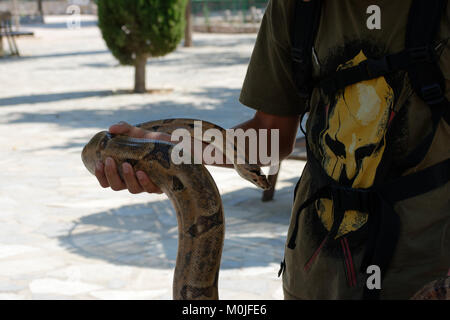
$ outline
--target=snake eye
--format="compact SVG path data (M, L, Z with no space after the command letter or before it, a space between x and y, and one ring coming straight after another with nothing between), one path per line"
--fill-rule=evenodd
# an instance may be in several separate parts
M113 136L109 133L106 133L104 137L101 141L99 145L100 149L102 149L102 150L106 148L107 143L112 137Z

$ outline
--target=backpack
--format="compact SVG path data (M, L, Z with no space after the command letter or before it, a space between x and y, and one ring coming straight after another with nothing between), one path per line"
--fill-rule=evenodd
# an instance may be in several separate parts
M361 269L364 273L369 265L379 265L383 277L394 254L399 235L400 219L394 208L394 203L425 193L443 186L450 181L450 158L421 171L405 175L401 174L408 169L417 166L424 158L430 148L439 123L442 119L450 124L450 104L445 95L445 79L439 67L435 51L432 44L438 32L442 15L446 8L448 0L413 0L409 15L406 36L405 50L397 53L386 55L379 59L368 59L344 69L340 69L330 76L315 82L312 76L312 51L321 16L322 0L313 0L306 2L298 0L296 4L292 34L292 55L294 80L300 96L307 100L311 97L312 90L317 87L328 92L336 92L354 84L402 71L407 72L413 90L431 109L432 130L406 158L404 167L395 169L400 172L396 177L373 185L369 188L351 188L340 184L325 171L321 162L310 150L306 133L308 161L313 171L318 173L318 185L309 197L300 206L296 214L294 229L288 240L288 249L295 249L300 217L302 211L321 199L331 199L332 205L333 223L325 240L335 238L347 210L351 210L368 213L368 235ZM378 299L381 291L365 288L364 299ZM280 274L283 270L285 265L283 260Z

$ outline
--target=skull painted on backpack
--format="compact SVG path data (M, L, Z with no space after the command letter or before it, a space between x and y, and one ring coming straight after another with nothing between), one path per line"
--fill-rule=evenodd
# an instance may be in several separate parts
M337 93L335 105L327 113L327 121L325 129L320 136L320 144L323 155L322 166L329 176L344 186L356 188L368 188L373 185L378 167L383 156L386 142L385 136L394 100L393 90L383 77L361 82L347 87L341 92ZM358 229L367 222L367 214L354 211L346 211L344 218L338 232L337 237ZM316 204L318 213L325 227L330 230L333 222L332 201L327 199L321 199ZM340 66L338 70L354 66L367 59L362 50L354 59Z

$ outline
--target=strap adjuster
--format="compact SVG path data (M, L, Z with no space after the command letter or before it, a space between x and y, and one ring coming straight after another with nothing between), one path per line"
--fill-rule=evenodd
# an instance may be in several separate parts
M331 197L333 201L333 205L336 209L345 211L350 210L354 210L362 212L368 212L374 208L375 202L375 196L376 192L372 189L365 189L353 188L338 186L331 186Z
M374 79L388 74L392 71L387 59L387 56L382 57L384 58L378 59L370 59L362 61L359 65L360 69L367 75L367 80Z
M428 105L432 105L437 104L443 102L445 98L442 89L440 85L436 83L433 84L428 86L425 86L420 89L421 95L423 99Z
M302 64L305 63L305 55L303 50L299 48L292 48L291 52L292 56L292 59L294 62Z
M425 47L420 47L412 48L408 49L409 54L411 63L414 64L418 63L431 62L433 59L433 55L431 49L427 46L423 46Z

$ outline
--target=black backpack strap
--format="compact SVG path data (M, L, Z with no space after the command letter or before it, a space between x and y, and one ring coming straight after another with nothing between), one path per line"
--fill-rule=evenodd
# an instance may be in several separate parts
M411 7L407 29L406 40L405 45L407 49L414 48L426 48L433 50L432 46L438 34L441 19L449 0L414 0ZM437 58L432 61L428 61L410 66L407 69L411 84L416 93L430 106L441 103L445 98L444 94L445 90L445 80L437 62Z
M347 86L363 81L373 79L402 70L407 71L413 88L422 99L429 105L438 104L444 100L445 84L444 78L437 62L438 61L433 43L438 33L442 16L447 6L448 0L413 0L410 10L404 51L398 53L387 55L379 59L368 59L356 66L333 73L330 77L326 78L319 82L318 86L322 88L326 93L332 93L343 89Z
M295 6L295 11L291 34L292 34L292 49L293 71L294 81L302 98L309 98L310 95L313 88L312 73L312 52L317 31L319 26L322 6L322 0L313 0L306 2L301 0L297 0Z
M400 168L396 169L400 172L418 165L423 160L432 144L436 131L442 118L449 123L450 104L445 95L445 79L438 63L438 59L435 53L433 61L427 61L422 63L409 66L407 70L410 82L413 89L420 98L430 107L432 124L432 130L410 154ZM432 46L438 34L441 19L448 4L448 0L414 0L411 6L405 46L408 48L425 48L434 49Z
M393 208L396 202L411 198L443 186L450 181L450 158L428 168L365 190L346 188L332 181L309 149L307 143L309 164L319 172L319 186L300 206L296 214L294 229L289 237L288 248L294 250L299 229L298 225L301 212L320 198L331 198L333 202L333 213L334 221L329 236L334 237L342 220L342 213L349 209L368 213L368 240L361 267L364 272L368 265L378 265L383 270L382 277L388 268L394 254L400 230L400 218ZM407 71L413 88L420 98L424 100L431 110L433 126L431 132L407 158L408 164L405 169L416 166L426 155L435 135L438 124L444 118L448 123L450 104L445 95L445 80L439 67L435 50L432 46L438 31L442 15L447 5L448 0L413 0L407 30L406 49L400 53L389 55L377 60L371 58L357 66L336 72L331 79L326 79L329 89L336 91L358 82L376 78L401 70ZM296 20L304 20L295 22L294 38L298 37L298 42L293 42L294 69L297 83L307 96L312 88L308 86L312 78L312 46L316 32L311 32L311 21L318 16L313 14L312 0L310 8L303 12L299 11L306 3L298 1ZM380 290L369 290L365 288L364 299L378 299L380 294ZM310 39L300 32L309 30ZM309 14L309 18L302 16Z
M363 61L356 66L334 72L332 75L321 80L318 85L325 93L330 94L336 93L337 91L342 90L347 86L355 84L359 82L373 79L391 74L403 70L407 70L415 65L426 64L433 64L435 61L435 54L433 49L425 46L424 47L408 48L398 53L386 55L379 59L368 59Z
M287 247L292 250L296 248L296 242L299 230L299 222L302 211L320 199L327 198L333 200L333 223L326 239L334 239L341 224L344 212L350 210L365 212L369 215L368 226L368 237L365 250L360 268L360 273L365 273L369 265L378 265L382 271L382 280L394 256L400 230L400 218L395 209L395 203L423 194L444 186L450 181L450 158L435 164L421 171L397 178L378 186L367 189L346 188L333 181L323 169L320 162L309 149L307 144L309 164L318 174L314 181L319 181L318 185L300 206L296 213L294 228L289 236ZM379 299L380 290L370 290L366 287L364 291L364 299Z
M385 197L390 203L394 203L408 199L426 193L443 186L450 181L450 157L448 159L421 170L388 182L382 186L382 191Z
M445 79L438 63L438 56L433 45L437 37L442 17L448 4L448 0L413 0L410 10L404 51L398 53L387 55L379 59L368 59L356 66L333 73L330 77L321 80L318 86L327 94L334 94L348 86L363 81L378 78L402 70L407 71L412 88L421 99L431 108L432 130L410 154L401 166L396 171L400 173L419 164L428 152L441 119L450 124L450 104L445 95Z

